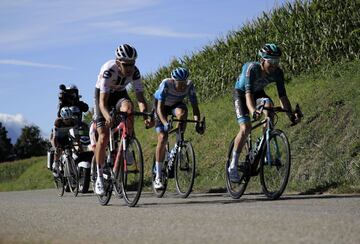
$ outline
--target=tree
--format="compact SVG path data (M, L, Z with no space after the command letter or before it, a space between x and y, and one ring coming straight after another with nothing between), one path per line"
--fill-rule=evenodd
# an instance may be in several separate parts
M15 145L15 151L19 159L30 158L28 157L46 155L47 150L49 147L49 143L48 141L43 139L40 135L40 129L36 126L25 126L22 130L22 132Z
M3 162L9 160L13 155L13 146L11 143L11 138L10 140L7 136L7 132L8 133L5 127L3 127L1 121L0 124L0 162Z

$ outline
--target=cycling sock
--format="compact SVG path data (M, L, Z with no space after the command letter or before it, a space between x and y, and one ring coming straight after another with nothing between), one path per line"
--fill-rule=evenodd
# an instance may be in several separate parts
M156 178L160 178L161 176L162 162L160 162L156 161Z
M98 163L97 166L98 177L103 177L103 169L101 166L100 167Z
M235 151L233 151L232 158L230 165L230 169L237 168L238 162L239 157L240 153L238 153Z

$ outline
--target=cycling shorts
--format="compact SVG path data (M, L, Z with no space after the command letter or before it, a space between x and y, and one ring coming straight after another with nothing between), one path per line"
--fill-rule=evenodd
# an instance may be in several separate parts
M185 105L182 101L171 106L168 106L164 105L164 108L165 116L174 115L175 117L175 109L178 108L185 110L187 112L188 110L186 104ZM158 114L157 111L154 113L155 125L155 129L157 133L164 132L164 126L160 119ZM157 108L157 99L155 102L155 108Z
M239 124L250 123L251 121L248 108L246 104L246 100L245 93L244 91L238 89L234 89L233 95L233 99L236 116L238 123ZM255 100L256 105L260 104L264 102L273 104L273 103L270 97L266 94L264 90L260 91L252 94Z
M132 102L126 90L122 90L124 91L118 91L112 92L109 94L108 105L107 103L107 108L110 112L112 108L115 108L117 112L118 111L120 110L121 105L124 101L128 101ZM97 128L104 127L105 125L105 121L106 121L99 107L99 105L100 89L96 88L95 91L95 112L94 117L96 122L96 126Z

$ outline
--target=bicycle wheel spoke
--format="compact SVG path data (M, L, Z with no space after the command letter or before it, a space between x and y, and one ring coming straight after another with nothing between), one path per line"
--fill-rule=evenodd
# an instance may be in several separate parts
M264 158L261 170L261 176L260 178L263 190L263 191L269 198L274 199L279 198L285 189L287 184L290 172L290 149L288 141L284 133L278 130L274 130L271 135L269 142L269 152L265 153L269 155Z
M226 179L226 186L229 193L231 197L235 199L239 199L243 194L244 193L250 178L246 171L250 171L245 168L250 166L246 165L248 164L247 157L249 145L245 144L242 151L240 154L240 157L238 161L238 173L240 177L240 181L237 183L230 180L229 170L230 164L232 157L234 144L234 140L232 140L230 144L227 161L225 165Z
M181 197L185 198L191 193L194 182L195 174L195 156L194 151L190 142L185 142L181 148L180 152L177 153L175 160L175 176L177 192L179 193Z
M139 199L141 194L143 183L143 159L142 152L140 144L136 138L132 138L134 139L130 140L127 146L127 150L124 154L126 161L126 168L123 161L121 161L121 179L122 191L124 199L127 205L131 207L135 206Z

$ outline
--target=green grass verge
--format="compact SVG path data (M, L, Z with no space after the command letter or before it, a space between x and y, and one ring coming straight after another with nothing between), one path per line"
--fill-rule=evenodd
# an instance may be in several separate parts
M301 106L305 116L301 124L290 128L288 118L284 115L280 115L277 127L286 132L291 143L292 161L291 177L286 192L316 193L321 192L350 193L360 193L360 124L357 119L360 115L360 60L344 63L332 68L330 72L319 70L316 74L304 75L293 79L287 85L287 93L293 105L299 102ZM195 149L197 165L197 175L194 186L194 190L204 192L225 189L225 181L224 166L227 155L228 145L237 132L238 128L233 107L231 93L200 105L202 114L206 116L207 126L206 133L202 136L196 134L193 125L188 125L186 136L192 143ZM51 174L46 168L46 157L39 157L12 163L0 164L0 191L35 189L52 187L52 179ZM156 134L153 129L145 130L141 121L137 121L136 126L137 136L141 143L143 150L145 165L145 189L150 191L151 181L150 170L156 145ZM259 177L253 177L248 192L260 192ZM279 105L274 86L270 86L267 92L273 99L276 105Z

